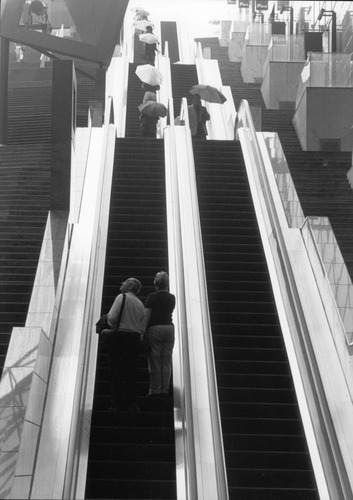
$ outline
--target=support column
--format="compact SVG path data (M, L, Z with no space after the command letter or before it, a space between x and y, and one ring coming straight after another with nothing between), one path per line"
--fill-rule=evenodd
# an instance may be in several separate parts
M106 69L102 65L96 70L95 79L95 88L96 100L89 100L89 106L91 115L92 125L94 127L101 127L104 121L105 99L105 91L106 73Z
M10 43L9 39L0 36L0 144L7 144L8 136L7 138L8 120L8 89L9 67L9 47Z
M76 124L76 81L73 60L53 60L52 110L52 153L51 176L51 199L50 206L51 210L62 210L69 211L70 207L71 177L71 161L74 143L74 139Z

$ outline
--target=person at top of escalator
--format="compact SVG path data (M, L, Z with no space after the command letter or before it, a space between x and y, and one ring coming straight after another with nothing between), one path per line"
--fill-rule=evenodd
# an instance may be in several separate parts
M155 43L144 43L143 56L147 64L151 64L153 67L155 64L155 58L156 52L159 52L157 48L157 44ZM146 29L146 33L147 35L149 33L153 35L152 27L147 25Z
M199 94L193 94L193 102L188 108L190 127L192 135L195 138L206 139L207 134L206 121L210 120L210 116L205 106L201 105L201 99Z

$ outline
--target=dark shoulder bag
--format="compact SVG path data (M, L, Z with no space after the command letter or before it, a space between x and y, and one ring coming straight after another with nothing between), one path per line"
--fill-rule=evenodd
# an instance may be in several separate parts
M126 295L124 293L123 295L123 299L122 304L117 321L117 325L113 328L109 325L107 317L107 314L103 314L96 324L96 333L100 334L104 332L105 333L112 333L117 331L119 327L124 307L126 299Z

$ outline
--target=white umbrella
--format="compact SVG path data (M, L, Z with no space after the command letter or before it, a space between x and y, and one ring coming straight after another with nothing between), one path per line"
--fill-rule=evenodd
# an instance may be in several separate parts
M139 6L136 10L137 14L145 16L148 16L150 13L142 8L140 7Z
M136 67L135 73L139 78L142 82L146 83L152 86L156 86L161 84L163 80L163 76L161 72L155 67L149 64L144 64L146 65L140 65Z
M150 33L145 33L147 34L143 34L139 35L139 37L140 41L141 41L148 44L158 43L159 45L159 39L154 34Z

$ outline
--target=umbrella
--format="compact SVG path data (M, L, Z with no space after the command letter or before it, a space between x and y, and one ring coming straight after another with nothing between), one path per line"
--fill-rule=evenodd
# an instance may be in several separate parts
M147 65L141 65L137 66L135 73L139 78L142 82L146 83L152 86L156 86L161 84L163 80L163 76L161 72L156 68L149 64L145 64Z
M165 117L167 114L167 110L166 106L161 103L153 101L148 101L144 103L139 105L138 108L141 112L148 115L148 116L157 117Z
M141 7L137 7L136 9L136 13L140 15L146 16L150 15L150 13L142 8Z
M145 31L147 26L151 26L152 27L154 26L153 23L147 20L143 20L141 21L136 21L135 26L136 29Z
M215 87L209 85L199 84L193 86L189 91L192 95L199 94L201 98L207 102L211 103L215 103L222 104L227 100L225 96Z
M154 34L150 33L145 33L147 34L143 34L139 35L139 37L140 41L141 41L148 44L159 43L159 39Z

